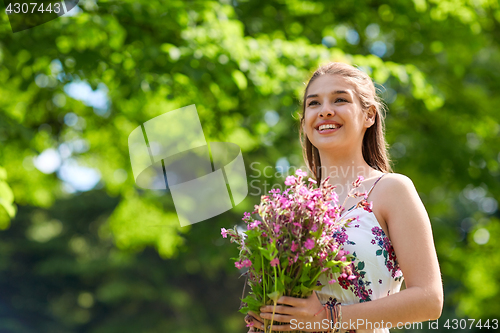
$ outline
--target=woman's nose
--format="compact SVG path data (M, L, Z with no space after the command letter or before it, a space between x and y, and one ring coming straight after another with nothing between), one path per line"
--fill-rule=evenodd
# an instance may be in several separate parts
M334 111L333 110L330 106L326 105L327 106L323 107L319 114L320 117L329 117L334 115Z

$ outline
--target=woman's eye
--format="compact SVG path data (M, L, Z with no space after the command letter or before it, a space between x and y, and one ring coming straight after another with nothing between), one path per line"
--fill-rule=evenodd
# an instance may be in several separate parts
M339 101L342 102L347 102L347 100L342 98L337 98L335 102Z
M319 103L316 101L313 101L309 102L308 106L314 105L312 104L314 103Z

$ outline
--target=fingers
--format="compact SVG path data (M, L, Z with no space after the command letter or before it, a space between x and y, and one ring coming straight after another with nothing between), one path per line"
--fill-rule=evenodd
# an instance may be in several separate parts
M250 330L247 332L256 332L254 328L259 328L263 327L263 322L264 320L259 316L253 312L251 311L249 311L247 315L245 317L245 322L247 323L247 327L250 327Z
M288 306L283 306L277 305L275 309L273 305L268 305L260 308L261 312L261 318L264 313L273 313L280 314L293 315L297 314L297 308L292 307Z
M279 304L283 304L296 307L298 306L302 306L304 303L305 299L295 297L283 296L277 300L278 305Z
M248 315L252 317L256 320L261 321L259 322L263 322L263 319L258 315L254 312L253 311L249 311L248 314Z
M276 324L272 325L272 330L273 332L278 331L290 331L291 329L291 325L289 324L274 325ZM256 329L260 329L260 330L264 331L264 325L263 323L254 321L254 324L249 331L250 332L256 332Z
M273 318L273 314L271 313L261 313L262 318L268 319L270 320L272 319L277 322L284 322L289 323L293 317L289 315L284 315L275 313Z

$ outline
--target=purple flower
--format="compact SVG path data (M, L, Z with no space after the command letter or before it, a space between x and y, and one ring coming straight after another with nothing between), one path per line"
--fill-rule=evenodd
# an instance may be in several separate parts
M270 263L272 267L274 267L278 265L279 263L279 262L278 258L273 258L275 259L272 259Z
M227 238L227 234L228 234L227 230L225 228L221 228L221 233L223 238Z
M314 248L315 244L313 240L310 238L308 239L307 239L304 245L307 249L311 249Z
M294 252L298 249L298 245L294 243L296 242L292 241L292 245L291 248L292 252Z

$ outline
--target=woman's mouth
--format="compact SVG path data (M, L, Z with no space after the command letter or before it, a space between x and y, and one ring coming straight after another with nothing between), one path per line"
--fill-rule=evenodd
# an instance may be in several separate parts
M328 124L330 125L322 125L316 130L321 134L327 134L335 132L341 128L343 126L341 125L332 125Z

